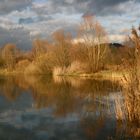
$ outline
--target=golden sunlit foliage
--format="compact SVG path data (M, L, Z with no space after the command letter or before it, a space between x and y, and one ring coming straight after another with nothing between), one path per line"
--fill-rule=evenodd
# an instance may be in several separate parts
M123 62L128 59L130 63L134 60L129 55L133 56L134 47L127 47L125 44L120 47L111 46L109 42L108 36L105 30L101 24L97 21L95 17L87 15L89 16L83 16L83 20L79 27L78 34L74 39L70 32L66 32L62 29L58 30L51 34L51 38L49 41L46 39L40 39L38 38L34 40L32 44L33 46L31 50L27 52L22 52L24 51L19 50L15 44L6 44L0 51L0 66L1 72L11 72L27 74L42 74L65 75L73 75L89 73L94 73L99 72L105 70L120 70L125 69ZM130 41L134 43L129 43L129 45L132 44L138 45L138 41L132 37ZM133 34L135 38L139 36L133 28ZM75 38L77 41L75 44Z
M94 17L90 16L85 16L81 25L80 30L80 39L81 37L83 41L82 46L83 44L86 52L86 56L85 59L86 59L89 66L89 72L97 72L102 69L105 62L104 60L107 58L105 58L108 53L108 50L109 48L107 44L108 42L108 38L106 33L104 29L100 24Z

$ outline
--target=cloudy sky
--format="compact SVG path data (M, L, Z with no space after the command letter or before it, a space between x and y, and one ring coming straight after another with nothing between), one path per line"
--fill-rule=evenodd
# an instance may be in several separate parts
M140 0L0 0L0 46L3 46L5 43L10 42L15 43L21 48L27 49L31 47L31 40L36 37L47 37L53 33L57 29L63 28L67 31L74 32L77 28L81 21L84 14L91 13L95 15L99 21L106 29L112 41L117 41L122 39L124 35L129 34L129 30L131 29L132 25L138 26L140 22Z

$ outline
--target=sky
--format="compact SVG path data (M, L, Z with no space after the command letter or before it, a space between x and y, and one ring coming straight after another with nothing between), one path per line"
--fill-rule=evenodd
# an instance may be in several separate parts
M132 26L138 26L140 22L140 0L0 0L0 47L7 43L15 43L18 47L26 50L31 48L33 39L38 37L43 38L48 38L55 31L62 28L66 31L69 31L74 34L80 24L82 20L82 16L87 14L91 14L95 15L97 19L106 30L110 38L110 41L114 42L118 42L124 39L125 36L130 34L130 30Z

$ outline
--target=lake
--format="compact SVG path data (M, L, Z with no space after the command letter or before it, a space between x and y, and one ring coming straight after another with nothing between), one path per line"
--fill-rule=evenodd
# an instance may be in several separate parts
M108 81L101 81L89 79L54 77L56 78L41 76L10 76L6 77L0 77L0 140L120 140L139 139L140 135L135 132L140 132L140 127L138 123L127 123L123 114L120 110L124 101L124 97L121 86L117 83ZM121 115L122 121L118 121L118 119Z

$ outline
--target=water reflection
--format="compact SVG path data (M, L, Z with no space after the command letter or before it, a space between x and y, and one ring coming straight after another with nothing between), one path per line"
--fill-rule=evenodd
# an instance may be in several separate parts
M126 122L116 121L120 116L122 117L125 115L119 111L120 109L119 105L125 100L123 93L121 91L121 87L117 83L113 83L108 81L102 81L90 80L75 78L66 78L56 77L53 79L50 77L39 76L37 77L30 76L30 77L23 76L19 77L14 77L0 77L0 82L0 139L10 140L14 140L18 139L22 140L27 139L33 140L62 139L84 140L91 139L105 139L123 139L127 139L132 138L130 139L138 138L139 134L134 136L129 128ZM132 124L131 128L137 130L139 126ZM10 132L8 136L4 133L7 131Z
M123 88L123 100L119 100L117 99L115 100L116 106L116 117L118 121L118 124L117 124L119 128L123 128L123 135L121 136L125 137L124 136L128 138L131 136L132 137L136 137L134 138L140 139L140 95L138 91L136 86L133 85L135 84L131 84L127 87L129 88ZM120 132L120 130L118 130L118 135Z

